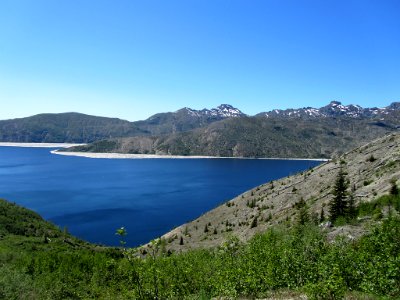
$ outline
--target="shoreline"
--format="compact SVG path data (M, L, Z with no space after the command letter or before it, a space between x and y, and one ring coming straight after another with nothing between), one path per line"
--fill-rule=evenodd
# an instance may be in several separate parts
M56 150L52 150L51 153L58 155L70 156L90 158L99 159L253 159L276 160L299 160L316 161L320 161L324 162L329 161L329 159L319 158L262 158L240 157L226 157L204 156L191 156L169 155L143 154L134 154L112 153L100 153L78 152L59 152Z
M61 143L33 143L5 142L0 142L0 147L23 147L42 148L67 148L77 146L85 145L87 144Z

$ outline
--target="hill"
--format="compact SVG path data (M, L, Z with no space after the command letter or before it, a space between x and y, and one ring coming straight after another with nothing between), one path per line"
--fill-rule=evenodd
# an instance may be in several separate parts
M281 111L277 110L252 117L244 116L229 118L214 122L204 127L197 128L189 131L157 136L141 136L113 139L96 142L86 146L68 149L68 151L130 153L173 155L198 155L224 157L264 157L329 158L347 151L391 132L397 132L400 125L400 112L398 103L394 103L385 108L371 108L363 109L358 106L344 106L337 102L332 102L328 105L319 109L304 108L302 109Z
M61 114L41 114L30 117L24 118L0 121L0 141L5 142L30 142L39 143L43 142L54 143L86 143L107 138L129 136L140 134L147 134L130 122L114 118L99 117L76 113L63 113Z
M356 203L370 203L374 199L388 193L391 187L391 179L400 179L400 134L393 134L379 139L346 153L342 156L303 173L288 177L256 187L208 212L197 219L181 226L164 235L162 238L168 241L167 248L173 251L181 251L189 249L214 247L220 245L230 233L236 236L242 241L247 241L255 235L279 224L295 223L299 213L299 203L303 203L307 209L309 216L319 220L322 210L325 217L329 215L329 203L333 197L332 192L338 172L341 168L345 171L349 186L348 191L354 198ZM345 228L349 233L358 236L364 231L364 226L352 227Z

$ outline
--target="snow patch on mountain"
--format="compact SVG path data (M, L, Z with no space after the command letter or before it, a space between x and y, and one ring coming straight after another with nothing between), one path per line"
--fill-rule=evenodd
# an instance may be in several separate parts
M238 109L228 104L222 104L216 108L208 109L196 110L189 108L186 107L184 108L189 115L195 117L201 117L203 116L221 118L229 118L245 116L245 114Z
M338 101L332 101L326 106L319 108L306 107L297 109L289 109L283 110L275 109L264 113L258 114L267 117L279 117L302 118L327 117L335 117L342 116L355 118L362 117L368 117L382 115L387 115L391 111L400 110L400 102L395 102L391 104L387 107L379 108L363 108L358 105L344 105Z

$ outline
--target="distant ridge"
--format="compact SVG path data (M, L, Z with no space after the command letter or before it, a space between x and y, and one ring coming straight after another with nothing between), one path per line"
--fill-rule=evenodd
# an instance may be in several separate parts
M238 109L228 104L222 104L216 108L214 108L210 110L208 109L196 110L189 108L185 107L184 110L186 110L190 115L198 117L207 116L217 117L222 119L224 118L237 117L241 117L246 115Z
M40 143L44 142L49 143L85 143L108 138L132 136L145 133L131 122L115 118L100 117L71 112L72 113L48 114L40 114L29 117L0 121L0 142L27 142Z
M395 111L400 111L400 102L394 102L387 107L379 108L376 107L372 108L363 108L358 105L342 105L342 103L338 101L332 101L327 105L320 108L315 108L309 107L294 109L288 109L284 110L276 109L271 111L258 114L258 116L274 117L295 118L300 118L339 117L348 116L346 117L361 118L366 118L379 116L383 117Z
M395 102L384 108L363 108L357 105L345 105L337 101L333 101L320 108L307 107L303 108L281 110L277 109L252 116L248 116L238 109L228 104L222 104L216 108L197 110L186 107L173 112L155 114L146 120L131 122L113 118L96 117L77 113L51 114L43 114L25 118L0 121L0 142L41 142L94 143L87 146L71 149L71 151L131 153L170 155L196 155L226 157L263 157L330 158L379 137L400 130L400 102Z
M185 108L174 113L158 114L141 123L134 123L141 129L152 133L151 135L122 138L117 138L95 142L89 145L70 149L70 151L132 153L142 154L211 156L224 157L269 157L292 158L329 158L392 132L396 132L400 127L400 103L396 102L384 108L364 108L354 105L345 106L335 100L320 109L309 108L275 110L250 117L229 106L220 106L219 111L207 110L198 111Z

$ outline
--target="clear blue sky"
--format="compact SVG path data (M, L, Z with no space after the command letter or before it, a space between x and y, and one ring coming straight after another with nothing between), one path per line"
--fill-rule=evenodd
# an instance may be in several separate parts
M229 103L250 114L277 108L302 107L307 106L320 107L333 100L365 106L385 106L394 101L400 101L400 0L321 0L317 1L281 0L157 0L80 1L62 0L2 0L0 4L0 119L27 116L43 112L61 112L72 111L131 120L144 119L157 112L174 111L185 106L197 109L214 107L222 103Z

